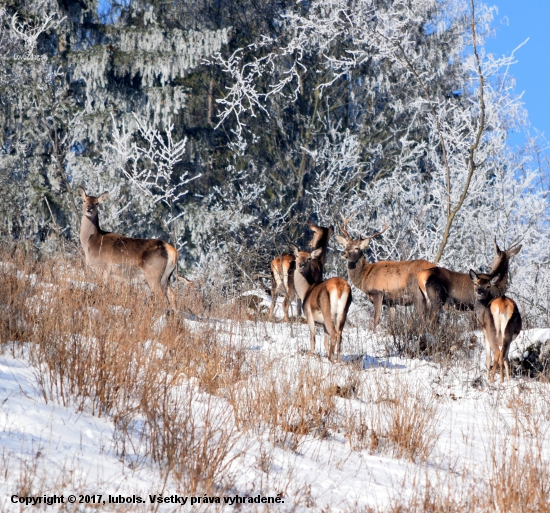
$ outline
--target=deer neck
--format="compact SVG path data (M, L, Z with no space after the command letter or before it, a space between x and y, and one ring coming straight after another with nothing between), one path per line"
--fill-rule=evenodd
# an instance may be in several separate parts
M88 242L91 236L100 234L101 232L99 226L98 217L91 219L85 215L82 216L81 224L80 239L85 252L87 252Z
M348 275L350 280L354 286L361 289L362 287L362 282L365 276L368 272L368 268L372 265L368 263L363 254L357 262L348 262Z
M503 252L500 257L496 265L490 271L491 276L500 275L500 280L498 281L498 285L497 289L502 292L505 292L507 287L508 282L509 262L509 258L506 252Z
M314 247L314 251L316 249L321 249L322 251L321 255L318 258L319 264L320 262L321 269L324 269L325 261L326 263L327 245L328 241L325 241L324 244L320 244Z
M484 312L488 309L489 305L489 304L494 298L492 294L488 294L486 298L482 299L476 298L475 301L474 306L474 310L478 319L478 320L482 320Z
M311 275L311 271L305 276L297 270L296 270L294 274L294 286L297 293L301 300L303 301L307 295L310 288L315 283Z

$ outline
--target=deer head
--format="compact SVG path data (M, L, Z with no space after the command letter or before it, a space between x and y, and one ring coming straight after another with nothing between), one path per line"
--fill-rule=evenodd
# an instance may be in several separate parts
M491 275L480 273L470 270L469 273L470 277L474 284L474 293L476 300L483 302L489 300L493 298L493 293L497 284L501 278L499 274L495 275Z
M98 204L103 203L109 199L109 193L107 192L102 193L99 197L89 196L86 193L83 187L79 186L77 190L78 195L82 198L83 202L83 215L89 219L93 221L97 220L98 214Z
M315 233L313 237L308 244L308 248L315 249L322 247L326 247L331 236L334 231L333 225L327 228L323 227L317 225L311 221L307 222L309 228Z
M343 236L336 235L336 237L339 243L344 247L344 251L342 253L342 257L348 261L348 264L355 265L363 255L363 251L367 248L373 238L378 236L385 232L388 228L387 223L384 223L384 228L379 232L367 237L361 237L358 239L353 239L348 233L347 229L349 222L353 216L346 218L342 215L344 225L339 227L343 235Z
M495 255L493 260L489 266L490 273L498 272L502 275L507 273L509 261L510 258L518 254L522 247L523 246L516 243L512 244L512 246L506 250L501 250L497 244L496 235L494 239Z

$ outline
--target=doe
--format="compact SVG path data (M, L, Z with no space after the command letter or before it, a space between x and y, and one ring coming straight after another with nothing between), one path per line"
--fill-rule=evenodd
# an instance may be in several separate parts
M101 270L104 277L108 279L113 272L116 276L116 267L121 268L124 272L116 278L126 277L128 273L137 270L141 270L152 292L157 296L164 296L168 301L171 307L175 308L175 295L168 283L176 265L178 254L176 249L169 244L157 239L144 239L132 238L102 230L99 225L98 206L108 199L109 193L105 192L98 197L88 196L83 188L79 185L78 192L83 201L83 210L80 237L86 260L87 265Z
M335 354L338 362L341 358L341 349L342 333L352 299L351 287L344 278L336 277L321 281L316 281L315 276L321 266L322 249L317 249L311 252L301 251L294 245L290 245L296 260L296 269L294 282L297 293L301 299L303 311L307 321L310 332L310 355L315 349L315 322L323 325L325 333L324 345L329 359L333 363Z
M493 383L498 362L500 369L500 381L503 382L503 367L505 367L507 379L510 380L510 376L508 354L511 343L518 335L522 328L522 320L519 310L515 301L504 295L494 297L493 292L497 283L501 280L500 275L491 275L483 274L470 270L469 275L474 285L475 302L474 307L475 313L484 333L486 352L487 379ZM494 361L491 373L491 350L494 355Z

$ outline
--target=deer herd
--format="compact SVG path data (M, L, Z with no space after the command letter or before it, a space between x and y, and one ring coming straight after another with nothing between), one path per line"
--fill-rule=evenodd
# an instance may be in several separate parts
M417 314L434 323L439 322L441 310L446 305L462 310L473 310L484 334L487 360L487 378L492 382L498 365L502 382L504 368L510 380L508 354L511 343L522 329L522 320L516 303L506 295L510 259L520 251L521 244L502 251L494 238L495 255L487 274L473 272L461 273L440 267L426 260L390 261L368 262L364 254L372 239L382 234L388 229L387 225L379 232L365 238L353 239L348 232L349 218L345 218L336 241L343 247L342 258L347 261L348 278L355 287L365 293L374 306L374 329L378 325L383 304L388 307L390 316L394 316L395 306L413 306ZM318 226L310 221L308 225L313 233L308 253L291 244L291 252L280 255L271 261L272 295L269 319L273 318L274 308L278 294L283 296L284 321L290 321L289 312L292 302L296 299L298 314L304 313L310 332L310 353L315 349L315 324L324 326L326 351L330 361L340 361L342 333L352 299L351 285L341 277L323 279L328 243L335 228ZM177 250L168 243L155 239L138 239L104 231L99 227L98 205L108 199L107 191L98 197L88 196L83 188L79 186L78 193L84 202L80 236L87 264L96 269L105 277L110 276L120 280L140 270L153 294L164 298L173 309L175 295L168 283L177 263ZM494 356L491 370L491 351Z

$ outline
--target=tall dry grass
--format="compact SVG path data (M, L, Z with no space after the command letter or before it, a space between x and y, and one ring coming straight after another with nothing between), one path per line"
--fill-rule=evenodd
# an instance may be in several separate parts
M23 351L38 371L36 377L45 400L85 409L98 416L109 415L115 422L115 441L118 452L124 457L138 445L138 457L157 463L165 472L167 468L188 492L221 490L232 485L229 468L242 449L237 449L240 434L234 421L232 408L227 402L217 401L213 394L230 369L238 375L238 357L220 344L216 330L205 328L195 329L179 314L165 315L165 305L148 294L144 286L115 282L105 284L83 267L81 258L58 255L54 258L25 252L22 248L4 249L0 254L0 307L1 311L0 344L14 352Z
M0 346L15 353L24 353L39 371L36 376L43 398L113 419L115 427L115 448L134 468L151 463L177 483L185 493L221 494L236 487L238 465L252 465L262 474L258 485L267 492L275 489L282 492L302 486L303 506L315 507L310 487L294 483L291 469L283 477L272 469L277 450L299 457L312 441L343 439L352 451L397 458L417 467L413 494L402 501L397 495L385 508L353 507L350 511L440 512L477 511L548 511L548 461L542 441L546 440L550 408L534 394L521 393L508 401L515 428L506 443L493 442L484 477L436 480L424 470L437 467L443 404L430 388L385 370L364 372L361 359L340 365L330 365L325 358L305 357L297 350L292 354L252 350L254 338L268 337L263 323L250 321L250 311L234 295L223 293L200 281L179 291L176 311L166 315L166 305L148 294L146 286L116 282L106 285L84 267L81 255L31 253L15 246L0 248ZM452 366L469 357L469 340L464 337L465 321L458 318L436 347L417 352L422 331L404 317L388 330L393 344L387 351L412 356L443 354L445 365ZM36 470L31 461L21 472L21 490L36 493L42 485L34 479ZM517 437L531 437L526 450L513 450ZM261 445L251 458L249 452L251 440Z

